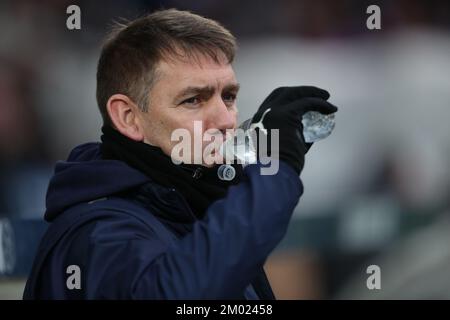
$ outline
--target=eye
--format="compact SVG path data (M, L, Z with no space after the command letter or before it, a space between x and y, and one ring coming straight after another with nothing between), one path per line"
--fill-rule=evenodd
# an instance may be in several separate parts
M226 93L228 94L224 94L222 98L227 106L231 106L235 103L237 96L236 94L232 93Z
M193 97L186 99L179 104L181 104L189 106L194 106L200 103L200 101L199 97L195 96L196 97Z

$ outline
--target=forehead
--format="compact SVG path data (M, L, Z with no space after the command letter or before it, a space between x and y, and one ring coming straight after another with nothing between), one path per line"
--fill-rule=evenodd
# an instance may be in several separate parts
M194 85L203 86L210 85L208 86L221 87L230 84L236 83L235 73L230 63L225 62L225 61L218 63L210 57L202 55L197 56L199 57L180 59L175 58L166 61L164 60L159 63L157 68L160 82L169 84L175 88L181 89L185 87Z

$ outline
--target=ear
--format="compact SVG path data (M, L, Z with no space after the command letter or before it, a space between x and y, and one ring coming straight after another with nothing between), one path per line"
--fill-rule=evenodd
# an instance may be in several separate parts
M140 123L138 115L140 111L135 103L129 98L125 95L121 94L114 94L108 99L107 106L107 111L114 127L122 134L133 140L138 141L144 141L144 135Z

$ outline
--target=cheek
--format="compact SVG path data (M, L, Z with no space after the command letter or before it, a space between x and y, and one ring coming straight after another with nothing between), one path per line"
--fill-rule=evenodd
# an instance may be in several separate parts
M170 133L168 127L168 122L166 118L162 114L158 114L155 112L150 112L145 116L143 132L144 131L145 138L144 142L149 143L149 144L163 148L167 145L167 139L170 143Z
M174 138L188 134L189 136L185 137L191 139L191 143L193 142L194 132L194 122L192 119L184 117L180 113L179 115L170 117L160 121L162 139L164 140L163 143L167 148L171 148L181 142L176 139L171 140L174 133ZM177 133L176 130L180 130Z
M174 117L169 120L165 122L165 125L169 135L170 136L172 132L178 129L185 129L192 133L194 129L194 124L193 120L181 116L177 117Z

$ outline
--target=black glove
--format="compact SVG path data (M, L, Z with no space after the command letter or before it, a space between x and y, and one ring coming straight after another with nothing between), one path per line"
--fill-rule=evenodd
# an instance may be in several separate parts
M302 119L303 114L309 111L316 111L325 114L330 114L337 111L337 107L326 101L330 96L328 92L320 88L309 86L300 86L296 87L281 87L274 90L264 101L252 119L252 123L258 123L264 115L263 121L264 128L268 130L267 154L276 156L278 152L279 159L284 161L293 167L298 174L302 171L304 164L304 158L311 144L304 143ZM279 129L279 150L270 150L270 129ZM264 114L268 108L272 109L271 110Z

